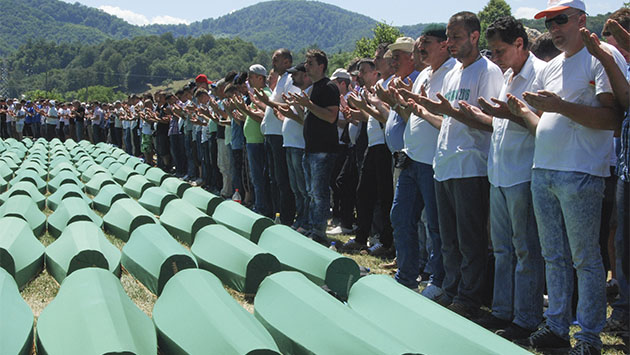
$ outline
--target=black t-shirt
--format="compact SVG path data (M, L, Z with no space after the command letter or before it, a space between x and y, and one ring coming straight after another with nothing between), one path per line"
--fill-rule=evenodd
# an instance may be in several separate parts
M80 107L76 109L76 114L75 121L78 122L82 122L84 121L85 113L85 108L82 106L80 106Z
M333 153L338 151L338 142L337 119L331 124L319 118L313 113L309 111L305 119L303 131L305 142L305 153ZM310 98L313 103L321 107L339 106L340 102L340 94L337 85L326 77L313 84Z
M156 130L156 134L159 135L164 135L164 136L168 135L169 126L169 122L158 122L157 125ZM157 112L159 117L162 118L167 115L166 110L166 108L170 106L167 104L163 104L165 105L160 106L157 108Z
M2 122L6 122L6 117L7 117L6 113L0 113L0 121ZM8 109L8 106L6 105L0 105L0 109L4 109L4 110Z

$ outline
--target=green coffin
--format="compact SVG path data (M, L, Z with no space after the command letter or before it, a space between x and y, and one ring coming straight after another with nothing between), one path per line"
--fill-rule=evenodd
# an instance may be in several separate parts
M134 168L135 171L142 175L145 175L147 171L151 168L151 166L145 163L143 163L136 165Z
M124 199L120 199L113 203L109 211L103 218L105 227L105 230L110 232L120 239L126 242L129 238L131 233L138 227L145 224L158 223L157 219L153 215L134 200L128 198Z
M56 176L62 171L68 171L73 172L75 177L81 176L80 175L80 174L73 164L68 162L62 162L62 163L52 166L48 174L48 179L52 179Z
M46 255L46 266L48 271L60 284L69 275L77 270L89 267L97 267L105 269L120 277L121 271L120 265L121 259L121 252L107 240L103 232L99 226L89 221L78 221L65 228L58 239L47 247L45 251Z
M10 180L13 176L13 171L8 165L1 161L0 162L0 177L1 177L6 180Z
M129 167L133 169L135 169L136 166L143 163L143 162L140 158L134 157L129 157L124 161L124 165Z
M174 199L167 204L163 212L160 216L160 223L174 236L178 238L183 242L189 245L193 244L195 236L200 229L206 226L214 223L213 219L199 210L189 203L180 199Z
M261 281L269 275L281 271L281 266L277 258L250 241L244 238L222 225L211 225L203 228L198 232L191 249L197 260L200 267L209 271L220 278L224 284L238 291L248 294L255 294Z
M3 193L7 191L8 185L7 181L5 179L0 176L0 193Z
M48 166L53 167L59 164L64 163L69 163L72 161L71 160L68 156L64 155L58 155L54 157L52 157L50 162Z
M78 197L83 199L85 203L92 207L92 201L77 185L73 184L65 184L60 186L58 190L53 193L47 197L46 204L49 209L53 211L57 209L62 200L66 198L73 197Z
M360 270L355 261L329 249L307 238L288 227L283 225L274 225L264 231L258 243L260 247L276 256L286 270L293 270L301 272L317 285L325 285L342 299L346 298L351 286L360 277Z
M44 234L46 225L46 217L44 213L40 211L34 201L30 197L23 195L16 195L8 199L0 208L0 217L12 216L24 219L29 225L31 229L36 236L40 236Z
M182 181L175 177L168 177L164 179L160 186L163 189L176 195L181 198L186 190L192 187L189 183Z
M2 204L12 196L21 195L25 195L30 197L36 204L40 210L45 210L45 205L46 197L40 192L32 181L25 180L18 182L14 185L6 192L0 195L0 203Z
M212 215L213 218L216 222L224 225L245 237L255 243L257 243L263 231L274 224L272 220L254 212L242 205L233 201L226 200L218 205Z
M108 172L113 175L123 164L119 162L113 162L107 169Z
M372 325L382 328L383 332L393 334L418 352L426 354L468 354L472 355L493 354L499 355L506 354L530 354L526 350L502 338L430 300L403 286L387 275L371 275L362 278L353 285L348 300L350 308Z
M77 170L81 173L81 177L84 172L93 165L97 165L92 159L88 157L83 158L77 162L76 167L77 165Z
M107 169L114 163L117 162L116 158L109 156L108 155L100 164L101 166Z
M37 328L37 354L64 355L140 354L157 354L157 338L154 326L150 318L137 307L124 291L118 278L108 271L100 268L84 268L73 273L64 280L57 295L43 311L38 319Z
M22 171L27 170L32 170L36 172L39 176L40 178L45 179L47 178L47 171L44 167L40 162L31 160L32 161L25 161L15 173L19 175Z
M8 153L5 152L0 158L0 164L5 165L11 169L13 171L17 170L19 166L11 157L12 156L7 156L3 155Z
M78 186L83 190L85 186L77 177L74 172L70 171L60 171L53 179L48 182L48 191L53 194L59 187L65 184L74 184Z
M165 179L170 176L170 175L165 172L159 168L156 167L152 167L145 172L145 177L155 185L160 186Z
M21 296L14 280L4 269L0 268L0 354L8 354L27 355L31 354L33 343L33 333L34 317L30 308Z
M112 204L120 199L128 199L129 197L123 190L121 186L115 183L111 183L104 186L99 190L97 195L94 197L93 202L94 208L98 211L102 213L107 213L110 209Z
M151 212L156 215L161 215L163 212L167 204L171 201L178 198L177 196L162 189L162 188L153 186L149 188L144 191L141 197L138 201L142 206Z
M167 284L152 311L154 323L157 329L160 348L165 354L182 355L201 355L210 354L233 355L250 354L248 355L279 354L279 350L272 337L260 323L228 294L215 276L205 270L189 269L177 273Z
M112 172L114 177L114 180L118 183L122 185L124 185L132 175L134 175L138 174L137 172L130 167L123 165L118 168L115 172Z
M87 182L89 182L97 173L106 172L104 173L108 173L110 172L106 169L95 163L91 165L82 173L81 177L82 181Z
M108 172L104 171L100 171L91 177L91 179L86 183L85 187L86 191L91 195L96 196L99 192L104 186L112 184L116 184L116 183L112 176Z
M199 187L193 187L186 190L183 195L182 199L190 203L196 207L201 211L209 215L212 215L219 204L224 201L221 197L214 195Z
M108 156L109 158L109 154L105 152L102 152L99 154L94 158L96 163L101 164Z
M169 235L168 231L158 224L147 224L137 228L132 234L127 244L123 247L122 263L126 270L156 295L160 295L167 281L180 270L191 268L198 268L193 256L190 252Z
M22 219L15 217L4 217L0 219L0 228L3 232L0 235L0 267L5 269L15 278L18 288L22 289L29 281L36 277L43 268L44 256L44 247L34 235L28 224Z
M411 348L382 330L368 323L348 307L311 282L302 274L295 272L280 272L266 278L261 284L255 299L255 316L271 334L283 354L389 354L414 354Z
M36 186L40 193L45 194L47 185L45 181L40 177L38 173L32 170L24 170L15 176L9 183L9 187L13 186L19 182L24 181L30 181Z
M130 196L133 198L138 199L141 197L145 190L153 186L155 186L142 175L137 174L130 176L123 186L123 190Z
M71 224L80 221L90 221L96 224L99 228L103 226L103 221L85 202L81 197L70 197L63 200L55 211L48 218L48 232L55 238L59 237L64 230Z

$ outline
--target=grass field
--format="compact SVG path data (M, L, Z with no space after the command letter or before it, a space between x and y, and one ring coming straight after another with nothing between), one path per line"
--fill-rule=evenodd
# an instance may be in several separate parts
M55 297L59 289L59 285L56 280L44 270L21 291L22 296L31 308L37 320L42 311ZM126 293L141 310L150 316L157 297L154 295L123 268L121 282ZM394 271L390 269L382 269L381 264L390 260L383 260L368 255L352 254L344 254L356 261L359 265L369 268L371 274L388 274L393 276ZM606 335L602 335L604 346L603 354L615 355L628 354L627 338L625 344L621 338ZM227 292L249 312L253 314L253 297L227 288ZM107 239L120 250L125 243L106 232ZM56 240L47 233L39 239L45 247ZM343 235L334 238L340 246L353 236ZM572 334L579 329L574 325L571 330ZM44 213L49 215L53 212L47 208ZM608 313L612 310L608 306Z

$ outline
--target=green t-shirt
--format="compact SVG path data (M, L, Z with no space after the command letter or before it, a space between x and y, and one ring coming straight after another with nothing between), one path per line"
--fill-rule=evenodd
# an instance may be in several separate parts
M243 130L246 141L246 143L264 143L264 137L260 129L261 123L256 121L249 116L247 116L245 121ZM267 86L263 90L267 96L270 96L272 92ZM254 104L252 102L251 107L254 107Z

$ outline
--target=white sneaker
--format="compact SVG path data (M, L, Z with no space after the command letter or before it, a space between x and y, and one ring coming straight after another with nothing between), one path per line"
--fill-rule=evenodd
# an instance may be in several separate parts
M351 234L352 234L352 230L350 229L344 228L340 226L336 226L336 227L331 228L326 231L326 234L331 235Z
M444 294L444 293L443 289L433 284L429 284L421 293L422 296L429 298L429 299L437 302Z

